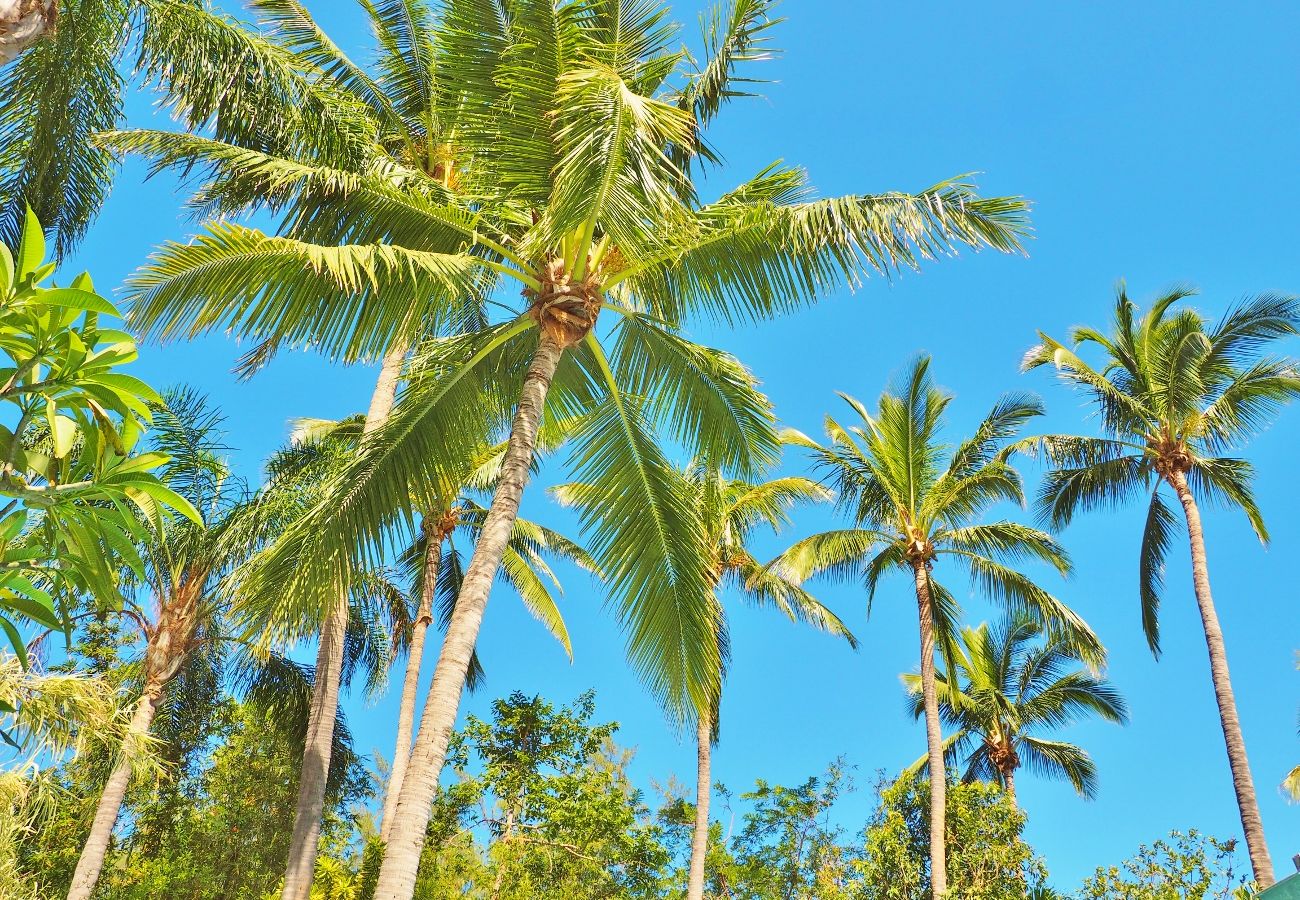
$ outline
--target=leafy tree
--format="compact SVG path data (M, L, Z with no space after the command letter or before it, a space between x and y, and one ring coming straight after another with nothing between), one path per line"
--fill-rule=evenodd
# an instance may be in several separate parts
M729 860L714 873L714 895L755 900L840 900L856 896L856 853L842 843L842 828L832 823L831 810L841 794L853 788L846 769L839 761L831 765L824 776L811 778L793 788L772 784L760 779L753 790L740 795L740 799L751 804L729 849Z
M1061 380L1082 392L1097 407L1104 437L1051 436L1040 442L1055 468L1048 476L1038 497L1045 516L1054 528L1063 528L1080 512L1113 507L1142 493L1150 496L1140 555L1139 591L1143 629L1153 653L1160 653L1158 617L1165 559L1175 535L1176 519L1162 498L1162 487L1173 489L1187 522L1195 593L1209 653L1211 674L1239 810L1256 882L1264 889L1274 881L1227 665L1226 647L1211 593L1200 505L1208 501L1240 508L1263 543L1269 536L1251 489L1253 468L1247 460L1220 455L1240 446L1274 417L1282 405L1300 393L1300 375L1290 360L1265 353L1273 342L1298 330L1300 300L1267 294L1242 301L1212 327L1196 310L1177 306L1190 292L1179 289L1158 298L1143 316L1120 286L1110 334L1086 326L1073 329L1070 347L1040 333L1042 342L1026 354L1024 368L1054 365ZM1098 369L1078 355L1086 348L1100 351L1102 362Z
M953 895L964 900L1008 900L1031 897L1047 874L1042 862L1021 838L1025 817L999 788L982 782L955 782L946 791L947 866ZM933 895L929 829L933 820L929 812L929 790L923 781L905 777L880 791L880 804L865 831L865 848L857 868L863 883L862 900L916 900Z
M780 566L798 580L822 573L841 578L862 578L871 604L882 575L904 573L912 584L917 605L921 647L920 674L926 728L931 797L931 885L936 900L947 890L944 841L945 773L935 667L936 644L952 659L960 611L956 598L935 578L934 569L942 561L967 570L974 587L1013 611L1032 616L1079 649L1085 659L1097 663L1104 655L1098 640L1076 614L1013 565L1027 561L1045 562L1063 575L1071 569L1067 554L1047 533L1010 521L980 522L987 509L998 501L1024 502L1021 478L1010 463L1011 441L1024 422L1042 412L1036 398L1012 394L1001 399L968 439L950 450L939 437L950 398L931 382L928 357L914 362L896 388L884 392L874 415L857 400L844 396L862 424L846 427L827 417L828 446L793 432L788 439L809 449L817 466L824 470L838 490L840 504L851 515L853 527L819 534L796 543L780 559Z
M856 640L840 620L799 585L755 559L748 546L755 531L765 525L775 532L789 523L789 510L798 504L831 499L829 492L807 478L791 477L763 480L732 479L702 463L666 475L673 490L682 494L682 503L695 508L694 529L674 536L674 546L691 547L700 558L708 590L706 597L714 623L716 646L709 649L725 666L730 640L723 590L735 593L750 605L774 607L792 620L807 623L856 644ZM711 748L717 742L722 670L709 708L696 713L697 764L695 818L687 891L687 900L702 900L709 831ZM595 543L605 549L611 565L637 551L640 528L622 534L618 529L632 523L625 517L603 515L607 507L619 503L597 485L574 483L555 489L562 502L577 506L593 530ZM643 657L633 660L653 684L664 682L679 659ZM676 615L671 604L666 604L654 614L666 617ZM672 565L673 559L662 559L660 565Z
M1169 837L1140 847L1136 855L1118 866L1100 867L1088 878L1075 896L1080 900L1247 900L1252 896L1246 884L1246 878L1236 873L1236 842L1219 840L1192 829L1185 833L1174 831Z
M25 664L27 651L18 625L26 621L48 629L64 630L75 597L89 595L108 605L122 602L117 583L123 566L139 570L143 564L132 544L142 534L138 514L156 523L171 509L196 519L192 505L160 481L155 471L167 458L156 452L137 453L139 438L151 418L149 404L161 400L150 387L119 370L137 357L131 336L101 326L100 317L119 315L113 305L96 294L88 274L79 275L69 287L45 286L56 266L45 262L45 239L39 222L29 210L16 255L0 244L0 398L9 424L0 427L0 625L15 653Z
M668 858L640 795L628 782L625 770L629 757L614 748L615 723L593 724L594 695L589 692L563 708L518 692L493 704L490 721L471 716L453 743L451 758L460 780L439 794L415 896L427 898L478 896L515 900L544 896L561 896L584 900L658 897L659 880ZM476 851L465 840L467 829L486 838L486 846Z
M965 781L986 780L1000 785L1015 804L1015 774L1022 764L1038 775L1068 780L1080 795L1092 799L1097 790L1095 765L1082 748L1032 732L1063 727L1091 714L1119 724L1128 720L1125 700L1105 679L1071 667L1081 661L1079 651L1058 636L1048 635L1042 645L1034 646L1043 633L1040 624L1023 615L1011 617L992 630L987 624L963 628L954 654L956 670L935 675L941 717L955 732L946 742L946 757L966 756ZM916 718L924 714L920 677L910 674L903 676ZM918 771L926 762L924 757L912 767Z

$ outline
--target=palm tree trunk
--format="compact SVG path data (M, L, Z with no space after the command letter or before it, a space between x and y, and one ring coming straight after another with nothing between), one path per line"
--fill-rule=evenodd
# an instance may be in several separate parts
M1016 794L1014 769L1003 773L1004 791L1007 797L1013 806L1018 806Z
M341 597L323 625L318 647L308 724L295 809L295 817L282 892L282 900L308 900L314 874L338 707L343 660L343 645L350 614L347 595ZM386 421L392 409L407 347L397 345L384 356L363 428L363 439Z
M923 561L913 564L917 600L921 643L921 677L924 703L930 788L930 852L932 895L937 900L941 900L947 894L946 860L946 772L943 756L941 725L939 717L934 659L935 639L927 568Z
M711 793L711 756L712 730L710 716L701 713L697 727L697 790L695 819L692 839L686 900L704 900L705 868L710 826L709 810Z
M443 536L426 516L424 525L426 545L423 567L421 599L417 617L413 627L401 697L396 744L382 812L381 837L387 843L396 806L411 752L415 715L425 641L427 630L432 621L432 608L439 571L442 552Z
M89 900L95 889L106 857L114 827L131 778L132 768L131 753L133 746L148 734L162 694L162 685L155 685L147 689L137 704L124 739L121 755L110 775L99 800L89 833L72 879L67 900Z
M1197 504L1189 489L1184 472L1175 471L1170 480L1184 509L1188 527L1193 569L1194 588L1203 625L1210 662L1211 673L1241 821L1257 888L1262 890L1274 885L1274 874L1265 839L1229 673L1224 639L1212 598L1202 525Z
M207 573L201 570L191 569L185 573L170 595L162 599L156 624L148 635L144 658L145 684L123 739L119 758L101 794L91 826L70 885L68 900L87 900L94 893L131 776L133 756L137 745L147 737L166 687L179 671L187 656L197 627L199 605Z
M58 9L55 0L16 0L0 13L0 67L18 57L25 50L51 31L57 16Z
M411 900L427 826L450 735L456 719L467 670L475 646L490 591L518 513L523 490L528 478L545 399L565 346L545 329L540 329L540 340L523 384L497 486L447 630L423 713L419 733L406 771L376 889L375 900Z

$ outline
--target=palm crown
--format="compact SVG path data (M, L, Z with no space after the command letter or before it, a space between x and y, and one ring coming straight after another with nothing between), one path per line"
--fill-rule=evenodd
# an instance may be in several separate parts
M1025 356L1025 369L1054 364L1060 377L1080 390L1095 405L1104 437L1050 436L1040 442L1053 464L1038 497L1045 517L1055 529L1068 525L1079 511L1114 507L1146 492L1151 492L1141 548L1140 586L1143 627L1152 652L1160 652L1158 616L1165 558L1175 533L1176 519L1161 495L1160 485L1185 486L1198 500L1223 503L1242 509L1261 542L1269 537L1251 488L1253 467L1247 460L1223 456L1269 423L1281 405L1300 394L1300 375L1289 360L1262 352L1268 343L1296 331L1300 308L1295 298L1265 294L1242 302L1211 327L1197 311L1176 305L1191 292L1177 289L1157 299L1143 316L1120 286L1110 334L1082 326L1071 331L1071 347L1047 336ZM1097 348L1105 355L1097 367L1079 355L1086 348Z
M963 627L955 659L956 669L938 676L938 696L942 718L955 732L946 742L949 755L966 756L965 780L989 780L1013 792L1015 772L1022 764L1040 776L1068 780L1081 796L1092 798L1096 792L1096 767L1086 752L1078 746L1043 736L1041 731L1061 728L1092 714L1120 724L1127 720L1127 707L1120 693L1105 680L1075 667L1081 662L1079 651L1061 638L1049 636L1039 644L1043 628L1026 616L1013 616L996 626ZM919 718L924 712L919 675L904 675L913 714ZM924 757L914 768L924 766Z
M840 578L862 577L871 603L881 577L890 572L921 570L928 587L936 637L942 649L958 634L959 608L955 597L934 578L935 565L945 561L966 570L975 586L1012 610L1028 613L1077 642L1089 660L1099 660L1103 651L1095 636L1073 611L1014 566L1027 561L1045 563L1065 575L1071 570L1068 555L1048 533L1011 521L981 522L983 515L998 502L1024 503L1022 480L1010 461L1014 437L1025 422L1043 412L1039 400L1027 395L1008 395L1001 399L968 440L950 449L939 438L950 396L933 386L927 357L914 362L894 392L883 393L874 416L859 401L843 396L862 424L846 427L827 417L828 446L793 432L788 439L807 448L837 490L841 506L852 516L854 528L826 532L800 541L783 554L779 564L798 579L821 573Z

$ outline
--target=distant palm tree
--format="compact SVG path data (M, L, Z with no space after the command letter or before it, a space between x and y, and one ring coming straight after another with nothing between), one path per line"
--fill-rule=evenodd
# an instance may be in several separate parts
M1119 724L1128 721L1125 700L1108 681L1073 667L1081 661L1079 652L1059 636L1048 635L1040 645L1043 628L1028 616L1014 615L992 629L987 625L963 628L954 656L955 671L939 672L936 679L941 718L957 731L946 740L946 757L966 757L965 781L986 780L1000 784L1015 803L1015 773L1023 765L1041 776L1068 780L1081 796L1091 799L1097 791L1095 766L1083 748L1034 733L1060 728L1092 714ZM915 717L925 715L921 677L908 673L904 678ZM910 771L919 770L927 761L922 757Z
M936 646L951 658L961 610L955 598L935 577L934 568L943 561L968 572L974 587L1014 611L1030 614L1077 645L1090 661L1099 662L1104 651L1080 617L1012 565L1028 560L1045 563L1064 575L1071 569L1067 554L1048 534L1012 521L979 522L988 508L999 501L1024 502L1021 478L1008 460L1010 442L1025 421L1042 413L1038 400L1024 395L1009 395L1000 400L969 439L950 450L940 436L950 396L936 388L929 377L929 358L914 362L894 390L885 391L874 414L854 398L842 395L862 423L848 428L827 417L830 444L825 447L802 435L789 432L787 440L806 447L837 489L840 505L851 515L853 527L819 534L798 542L779 558L778 565L798 581L823 572L841 578L863 577L871 604L880 578L889 572L906 573L914 589L920 633L922 695L926 724L931 802L930 860L935 900L946 893L945 798L946 788L935 665Z
M311 492L344 458L337 446L310 456L280 454L273 458L269 486L254 495L228 470L220 428L222 417L204 398L186 389L168 393L165 404L154 410L149 446L169 459L159 471L167 485L198 511L200 522L177 516L138 524L143 577L134 582L120 614L137 627L143 642L139 692L114 765L104 786L68 892L69 900L84 900L93 894L130 781L137 752L155 729L155 715L171 712L193 678L220 681L223 674L237 675L250 691L280 703L304 685L303 669L284 659L255 659L246 651L230 654L222 645L233 643L225 624L228 611L222 582L233 569L310 506ZM369 574L349 590L351 616L343 648L343 668L349 673L365 668L372 684L382 683L391 653L385 636L395 622L385 613L403 606L391 602L394 588Z
M1274 880L1228 670L1225 644L1211 592L1199 503L1223 503L1242 510L1262 543L1269 537L1251 489L1252 467L1247 460L1219 455L1241 444L1272 420L1283 404L1300 394L1300 376L1290 359L1263 354L1272 342L1297 332L1300 305L1295 298L1268 294L1242 301L1211 328L1197 311L1175 306L1192 292L1180 288L1158 298L1142 318L1122 286L1118 290L1111 333L1080 326L1071 333L1072 348L1040 332L1042 343L1026 353L1024 369L1053 364L1061 380L1081 391L1097 408L1104 437L1051 436L1039 442L1056 468L1048 476L1038 500L1053 528L1064 528L1079 511L1115 507L1141 493L1151 493L1140 555L1141 622L1153 653L1160 654L1158 616L1166 555L1174 537L1177 521L1160 494L1162 485L1171 488L1183 509L1191 552L1194 588L1209 652L1211 673L1243 828L1257 887L1266 889ZM1103 353L1097 369L1077 355L1082 347L1095 347Z
M846 639L855 648L858 642L839 618L780 570L766 566L753 556L750 544L756 530L765 526L776 532L789 524L789 512L795 505L832 499L829 490L804 477L785 477L762 481L728 478L707 465L696 464L682 471L663 473L695 514L688 520L691 527L677 537L677 543L694 547L701 560L708 588L706 598L716 630L716 646L705 656L704 666L712 660L728 661L730 642L724 590L733 593L752 606L775 608L789 618ZM697 771L695 819L688 872L687 900L703 900L711 791L711 751L716 742L724 670L719 670L716 694L707 708L696 713ZM554 489L561 501L579 508L585 525L593 530L596 547L624 544L623 553L635 545L636 535L625 533L617 517L603 518L600 512L611 500L598 485L574 483ZM680 660L642 657L636 663L650 681L661 680ZM640 615L670 617L672 603L639 610ZM654 626L633 616L627 623L633 629ZM662 565L672 565L672 559L662 559Z

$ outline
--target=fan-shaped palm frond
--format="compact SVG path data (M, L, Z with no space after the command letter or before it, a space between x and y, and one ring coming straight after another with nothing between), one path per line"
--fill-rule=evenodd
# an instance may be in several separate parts
M1091 716L1122 724L1127 721L1127 705L1117 690L1102 677L1074 668L1085 660L1078 649L1060 637L1044 636L1042 627L1032 618L1021 614L1008 619L996 627L963 628L954 658L956 667L937 677L940 714L954 731L945 752L953 758L965 756L965 778L993 780L1013 794L1016 769L1024 764L1037 775L1068 780L1082 797L1093 798L1097 788L1095 767L1084 750L1070 744L1042 737L1042 730L1063 728ZM918 718L925 712L919 675L905 675L911 711Z

